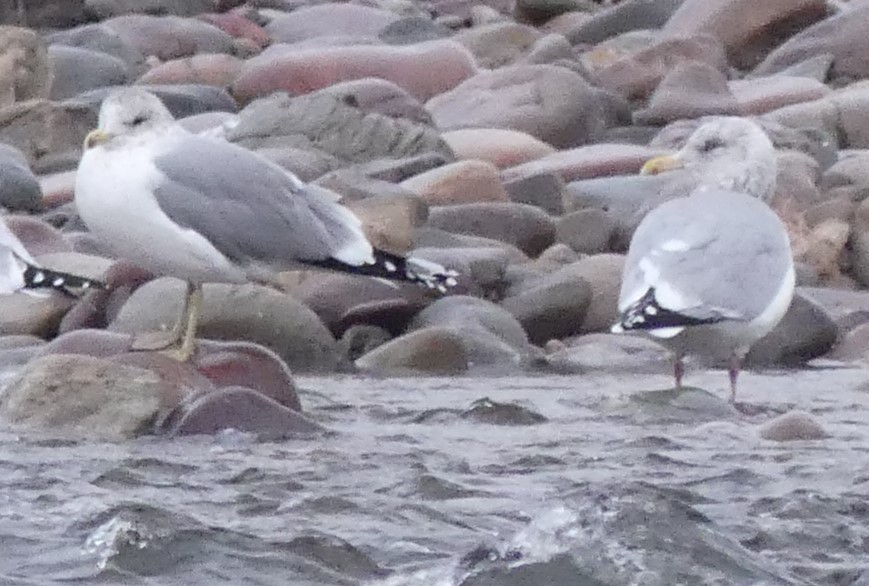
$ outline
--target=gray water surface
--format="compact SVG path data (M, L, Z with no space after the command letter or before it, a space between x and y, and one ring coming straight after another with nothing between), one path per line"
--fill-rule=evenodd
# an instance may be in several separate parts
M266 444L239 433L174 440L149 438L123 443L94 443L3 431L0 440L0 584L345 585L480 585L869 584L869 395L866 370L831 369L743 375L739 398L758 407L759 415L741 416L702 392L680 403L630 400L631 393L667 388L672 382L665 376L548 376L496 378L301 378L303 406L311 417L335 432L319 438ZM832 437L823 440L777 443L759 438L760 424L792 408L810 412ZM725 372L690 372L688 382L725 398Z

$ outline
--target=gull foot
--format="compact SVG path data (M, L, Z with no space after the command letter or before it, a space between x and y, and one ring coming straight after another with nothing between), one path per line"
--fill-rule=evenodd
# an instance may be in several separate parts
M159 353L169 357L179 362L188 362L195 351L195 346L189 347L185 347L177 344L176 346L159 350Z

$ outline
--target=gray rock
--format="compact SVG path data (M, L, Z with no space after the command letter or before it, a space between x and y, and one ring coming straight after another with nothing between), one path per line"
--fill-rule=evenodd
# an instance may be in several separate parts
M124 40L134 47L145 57L154 56L163 61L167 61L202 53L225 53L230 54L235 51L235 45L232 37L218 28L199 20L172 16L155 16L134 14L114 17L104 21L103 26L116 33Z
M556 241L565 244L577 252L587 254L596 254L610 251L618 227L615 218L609 213L599 209L589 208L570 213L559 219L556 225Z
M504 181L503 186L513 202L537 206L551 215L560 215L564 213L564 196L565 184L558 174L552 173L541 173Z
M424 124L431 124L431 116L425 109L423 104L408 92L393 82L378 78L363 78L333 84L315 93L338 96L364 112L373 112L394 118L405 119Z
M88 15L99 20L104 20L112 17L133 14L188 16L194 16L201 13L223 11L243 3L243 0L85 0L85 9Z
M780 442L807 440L817 440L830 437L821 424L808 413L800 411L790 411L760 425L759 434L763 439Z
M158 85L147 86L148 91L159 97L174 116L179 119L198 114L217 111L233 113L237 111L237 104L225 89L213 86L201 84L180 84ZM82 93L67 101L80 104L86 104L96 112L106 95L116 88L101 88Z
M30 0L26 2L6 2L0 3L0 22L35 29L67 28L84 23L87 19L84 9L84 0L67 0L60 2L53 0Z
M42 197L42 191L38 180L31 170L23 153L16 148L9 145L0 144L0 206L12 211L21 211L34 212L41 211L43 206Z
M258 343L274 351L293 371L306 372L332 371L338 366L340 358L336 342L323 323L312 310L292 297L260 285L207 284L204 289L204 299L198 337L222 340L244 340ZM109 326L110 331L137 334L171 329L180 315L185 284L176 279L162 278L151 282L136 290Z
M536 256L552 243L555 237L555 224L551 217L539 208L524 204L492 202L431 207L429 217L429 226L461 234L476 235L503 241L516 246L531 256Z
M640 29L657 29L664 25L669 18L685 0L627 0L594 13L590 19L569 31L566 35L571 44L596 44L622 33Z
M547 357L547 362L550 368L562 373L581 373L595 371L616 373L671 374L673 369L672 358L668 350L651 339L642 336L601 333L593 333L574 338L565 347L558 349Z
M592 12L597 6L590 0L517 0L514 5L513 16L517 21L529 23L535 25L541 25L555 17L568 12Z
M81 148L86 134L96 126L96 114L87 106L79 104L56 103L45 100L36 100L22 103L0 110L0 143L5 143L17 148L24 153L34 172L41 174L74 168L81 156Z
M51 72L46 45L41 37L34 31L19 27L7 26L0 26L0 108L17 102L47 97L51 83Z
M717 68L705 63L688 61L677 65L663 78L649 100L647 108L635 112L633 117L635 125L658 125L686 118L696 118L706 115L735 115L740 113L740 105L728 87L726 78Z
M804 297L821 306L825 312L831 317L841 333L847 331L869 321L869 292L862 290L856 291L823 287L800 287L796 290L800 296Z
M120 59L99 51L59 44L48 47L49 59L54 72L50 94L51 100L63 100L93 89L126 84L130 78L128 66Z
M454 233L428 226L422 226L415 231L413 244L414 248L496 248L506 252L511 263L526 263L530 258L516 246L502 241L484 237Z
M354 362L359 358L377 348L393 338L388 331L381 327L370 325L354 325L346 330L339 341L339 346L344 356L350 362Z
M0 295L0 303L3 309L0 313L0 335L32 335L44 338L50 338L56 333L64 316L74 304L73 300L58 293L50 293L43 296L33 296L22 293Z
M553 33L544 36L536 40L527 53L518 60L517 64L556 64L574 59L573 48L567 39L562 35Z
M342 36L375 37L388 25L400 19L395 13L371 6L330 2L326 2L319 5L303 5L288 13L278 14L265 25L265 29L275 43L292 43L322 37L338 37Z
M797 366L828 353L836 342L839 330L832 317L818 304L798 291L795 295L789 309L779 324L768 334L753 346L746 357L745 364L750 367L757 366Z
M454 375L468 371L470 360L463 335L453 328L437 327L426 327L406 334L381 345L357 359L355 363L358 368L364 371L388 374L409 374Z
M491 69L513 64L532 47L534 43L540 36L540 32L533 27L512 22L497 22L463 30L457 33L454 38L471 52L480 66Z
M632 394L607 406L607 411L618 416L627 417L638 423L651 422L681 422L695 424L702 421L720 421L734 418L739 414L728 402L705 390L692 387L685 386L679 388L644 390Z
M117 33L100 24L88 24L66 30L62 30L49 34L45 38L50 45L59 45L90 50L105 54L121 60L128 69L130 80L145 71L145 59L140 50L124 39Z
M851 248L852 272L857 281L865 287L869 285L869 199L864 199L856 208L851 226Z
M148 433L161 404L164 386L157 374L147 370L82 355L48 355L33 360L9 383L0 399L0 415L9 423L31 427L47 432L118 441Z
M310 145L347 162L364 162L387 158L400 158L436 152L450 162L455 158L450 148L431 127L407 120L394 118L373 112L367 112L328 92L323 92L293 98L285 94L277 94L253 102L241 111L238 125L226 133L228 140L253 149L274 146L294 146L303 148Z
M390 23L383 28L378 35L379 39L388 44L399 45L411 44L449 37L452 35L452 31L441 24L435 22L429 18L417 16L409 16Z
M559 339L575 334L583 322L592 298L591 288L587 282L572 275L565 275L563 280L552 281L503 300L500 305L511 313L525 329L531 342L541 346L551 339Z

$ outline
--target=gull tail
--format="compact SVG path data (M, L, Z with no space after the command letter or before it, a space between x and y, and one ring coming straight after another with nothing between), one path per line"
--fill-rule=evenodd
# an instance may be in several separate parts
M375 249L374 254L375 263L371 264L354 265L334 258L318 261L306 261L310 264L321 268L393 281L413 282L431 289L435 289L442 293L446 293L448 289L457 285L458 272L448 269L439 264L422 259L410 257L404 257Z
M67 295L72 295L71 289L102 289L106 286L99 281L63 272L48 269L30 264L27 264L23 274L25 290L32 289L52 289L57 290Z
M670 310L660 305L655 296L655 290L652 286L644 296L626 308L620 316L618 322L611 327L611 333L621 333L632 330L643 330L656 337L669 338L678 334L686 327L707 324L717 323L727 318L722 315L714 314L704 318L694 317Z

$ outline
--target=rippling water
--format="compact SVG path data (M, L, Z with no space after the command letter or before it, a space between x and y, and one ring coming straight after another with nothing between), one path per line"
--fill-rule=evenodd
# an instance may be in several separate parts
M665 376L600 376L420 379L301 378L303 404L312 417L335 432L322 438L264 444L239 433L172 441L152 438L120 444L80 442L0 433L0 584L373 585L511 586L546 584L596 585L751 584L869 584L869 456L869 394L865 370L830 369L743 376L741 398L763 409L754 417L728 413L702 393L677 405L629 399L635 391L665 388L671 381ZM811 412L831 435L830 439L779 444L758 438L758 424L794 407ZM724 397L724 372L694 373L689 381Z

